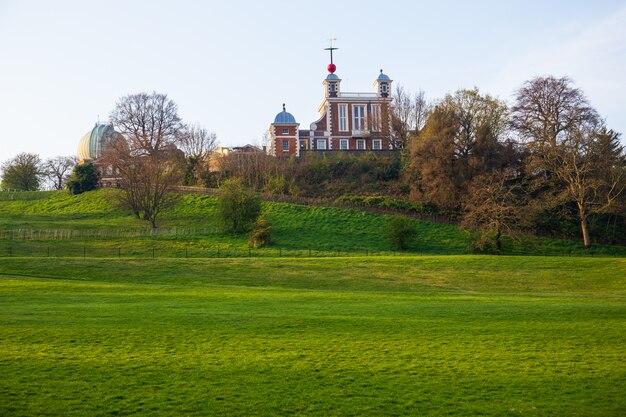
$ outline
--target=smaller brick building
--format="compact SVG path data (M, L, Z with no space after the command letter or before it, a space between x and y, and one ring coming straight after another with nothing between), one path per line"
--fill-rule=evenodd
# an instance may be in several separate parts
M374 92L341 92L341 79L335 74L336 66L331 63L328 67L329 73L323 82L324 90L324 97L318 108L320 118L309 125L309 129L299 129L299 125L293 115L287 112L283 103L283 111L277 114L269 129L270 137L270 154L274 156L294 156L299 157L308 152L358 152L362 151L375 152L387 152L396 150L392 136L391 121L391 79L381 71L374 83Z

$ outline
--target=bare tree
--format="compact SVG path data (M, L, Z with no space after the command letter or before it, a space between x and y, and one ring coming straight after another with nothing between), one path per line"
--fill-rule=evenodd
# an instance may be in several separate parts
M176 144L179 140L181 131L183 127L175 102L170 99L166 95L153 92L152 94L142 93L122 97L117 103L115 108L110 116L110 120L118 132L125 136L133 153L150 154L156 153L170 144Z
M619 143L619 135L607 129L596 111L588 102L581 90L574 87L568 77L558 78L550 77L539 77L525 83L518 92L516 105L512 109L512 124L526 141L529 154L528 163L528 171L535 174L538 178L557 179L559 186L545 200L553 204L574 203L577 208L585 248L590 246L589 220L592 215L605 212L615 205L626 189L625 154Z
M209 170L209 159L212 152L217 147L217 137L214 132L210 132L199 124L195 124L187 127L181 132L179 140L179 145L181 149L185 154L185 184L188 185L196 184L201 181L202 177Z
M177 113L177 105L165 95L155 93L149 94L142 93L126 96L119 100L110 117L112 123L124 137L110 142L103 157L103 162L112 168L114 173L119 176L122 190L122 202L134 212L135 216L140 217L150 222L153 228L157 228L157 219L162 210L175 201L177 197L170 192L173 186L180 184L182 173L180 168L183 155L176 145L181 136L182 123Z
M412 127L412 120L415 111L413 101L410 94L399 84L397 84L393 95L392 110L392 127L399 147L404 148L408 142L409 135Z
M74 156L58 156L56 157L47 159L43 165L43 171L46 177L53 185L54 189L59 190L64 188L65 183L71 174L73 168L77 162L77 158Z
M418 134L424 127L432 107L426 100L424 91L418 90L413 96L408 92L398 83L393 95L392 110L392 127L397 143L398 147L403 148L407 147L410 137Z

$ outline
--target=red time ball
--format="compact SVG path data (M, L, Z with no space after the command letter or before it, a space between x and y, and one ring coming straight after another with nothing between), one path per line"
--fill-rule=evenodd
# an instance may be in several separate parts
M327 68L330 73L334 73L336 70L336 65L332 63L330 64L329 64Z

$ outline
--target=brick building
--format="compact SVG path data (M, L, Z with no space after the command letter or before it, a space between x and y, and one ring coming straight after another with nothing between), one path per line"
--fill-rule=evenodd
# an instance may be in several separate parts
M318 108L320 118L309 125L309 129L301 129L294 116L287 112L284 103L282 112L278 113L270 127L270 154L274 156L294 156L299 157L308 152L348 151L353 152L367 151L372 152L387 152L396 150L392 137L390 104L392 100L390 96L392 80L380 70L380 73L374 82L374 92L341 92L341 80L335 73L336 67L332 62L331 54L331 62L328 66L329 73L323 82L324 97Z

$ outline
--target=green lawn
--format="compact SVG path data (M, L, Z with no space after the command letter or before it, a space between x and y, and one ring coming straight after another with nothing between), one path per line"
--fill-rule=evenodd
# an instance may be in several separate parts
M69 258L0 258L0 415L14 416L207 415L349 415L617 416L626 415L626 260L609 258L450 256L354 257L344 258L139 259Z

